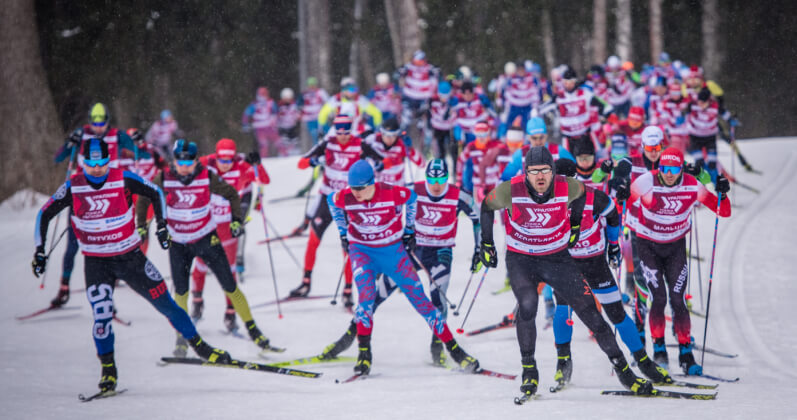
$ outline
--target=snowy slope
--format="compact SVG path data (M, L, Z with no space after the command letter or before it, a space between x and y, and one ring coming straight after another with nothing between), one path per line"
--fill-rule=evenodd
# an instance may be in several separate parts
M129 389L126 395L82 405L76 395L95 391L100 369L91 337L91 309L82 293L74 293L67 307L75 307L21 323L13 318L46 306L57 290L63 244L54 252L44 292L29 271L36 208L4 203L0 208L0 259L5 274L0 286L0 401L3 418L165 418L459 418L635 418L670 418L685 414L699 418L785 418L794 416L795 366L792 356L797 346L797 327L793 322L792 303L797 296L793 273L797 267L792 239L797 233L790 214L797 205L797 189L789 181L797 169L797 138L748 140L739 145L749 160L766 174L758 176L736 171L741 180L762 190L760 196L741 189L732 190L733 218L720 221L708 341L710 346L741 355L733 360L706 355L705 372L718 375L743 377L741 383L720 385L718 401L654 400L599 396L600 389L620 389L605 357L588 337L586 329L577 321L573 344L575 370L571 388L559 394L548 394L556 364L552 330L539 331L537 358L541 371L541 399L519 408L510 401L518 392L519 382L453 373L429 366L430 330L399 293L378 310L373 341L375 378L339 386L333 380L351 374L351 364L306 367L325 374L316 380L253 372L185 366L157 367L158 357L171 354L175 334L166 321L128 288L118 288L115 298L120 316L133 322L131 327L114 324L120 387ZM274 305L252 311L262 330L278 345L288 347L287 353L271 357L275 361L316 354L343 333L351 316L323 299L282 305L284 319L278 320ZM252 305L275 299L265 246L255 243L265 235L259 217L247 225L247 278L242 287ZM519 352L512 328L459 341L487 368L519 375ZM238 359L258 360L257 349L251 342L222 335L223 299L214 277L208 277L205 318L198 325L199 332L212 344L229 350ZM489 273L465 330L499 321L515 305L510 293L494 296L489 292L503 286L503 268ZM341 269L338 237L333 231L324 236L315 273L312 294L332 294ZM295 159L265 161L274 183L267 188L268 199L293 194L310 176L295 169ZM467 267L472 249L469 221L462 217L450 297L458 301L468 277ZM278 287L283 296L300 281L301 271L280 244L272 244ZM304 200L292 200L266 206L267 214L282 234L300 222ZM699 211L700 253L710 259L714 216L705 209ZM154 246L149 255L165 276L169 274L166 253ZM296 257L303 260L305 238L286 242ZM82 257L78 257L72 288L82 288ZM703 319L693 317L693 334L700 343L703 335ZM703 293L707 293L709 262L702 265ZM448 316L453 329L460 326L463 317ZM721 144L721 159L729 164L729 151ZM699 299L698 281L694 280L690 292ZM671 366L676 365L676 351L671 351ZM477 277L465 303L470 301Z

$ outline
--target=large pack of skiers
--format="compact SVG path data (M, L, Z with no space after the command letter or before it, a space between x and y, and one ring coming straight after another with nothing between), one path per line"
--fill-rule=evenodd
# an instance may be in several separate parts
M546 78L539 64L526 59L505 63L504 72L488 82L466 65L447 76L419 51L393 74L379 73L368 95L361 94L353 77L342 78L339 92L329 95L312 76L297 98L291 88L284 88L276 101L267 87L257 87L254 101L244 109L238 141L225 137L203 154L195 141L185 136L169 109L146 131L113 127L110 110L99 101L88 110L88 123L72 131L54 161L68 161L67 179L39 211L35 226L34 275L43 275L54 245L63 237L57 215L67 208L66 247L61 269L61 285L48 310L56 310L67 303L77 250L84 254L85 288L94 316L92 333L101 367L98 398L115 395L119 379L114 357L114 289L120 279L166 317L177 332L172 360L245 366L226 351L202 340L194 325L203 315L205 274L211 269L226 296L225 327L233 333L241 327L262 352L281 352L253 320L250 303L236 282L244 272L244 231L251 214L264 211L263 191L270 182L265 157L297 155L300 124L313 141L310 150L299 156L296 165L312 178L297 196L308 200L303 220L268 221L293 228L289 235L269 239L273 242L308 235L302 271L286 299L312 298L313 272L323 234L333 224L342 246L341 302L354 316L340 338L309 359L312 364L338 360L356 342L358 352L351 380L368 378L373 362L371 344L375 310L398 288L431 329L430 352L435 366L520 380L519 404L537 396L541 369L555 366L553 393L567 386L573 371L573 312L588 329L628 395L671 396L657 386L701 387L695 383L676 380L669 372L678 369L688 377L704 375L695 355L687 283L694 209L701 206L723 218L731 216L730 175L717 160L717 137L733 143L737 120L724 105L723 90L696 65L685 65L662 52L657 63L639 68L614 56L582 72L564 64L550 70ZM502 324L515 327L521 358L517 376L487 370L455 340L446 318L456 299L447 295L450 283L467 280L452 277L454 263L472 272L466 288L489 270L501 270L517 302ZM557 360L536 360L537 308L553 328ZM473 255L467 262L452 259L460 212L468 216L473 235ZM168 252L169 267L157 267L145 256L151 239ZM671 366L664 318L671 317L677 365ZM505 249L496 248L494 227L503 229ZM687 398L708 399L712 394L681 394ZM431 279L425 291L419 273ZM652 341L653 354L646 353L645 341ZM620 341L634 358L626 360ZM200 359L189 357L189 346Z

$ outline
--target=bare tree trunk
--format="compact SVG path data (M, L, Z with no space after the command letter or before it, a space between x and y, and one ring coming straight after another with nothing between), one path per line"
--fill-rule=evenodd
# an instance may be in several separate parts
M702 14L702 41L703 45L702 58L704 73L707 77L716 78L721 70L722 55L719 47L718 36L718 29L720 25L720 20L718 4L718 0L704 0Z
M398 13L394 8L394 2L390 0L385 0L384 3L387 21L390 34L394 66L399 67L404 63L401 45L400 23Z
M555 59L554 36L550 6L546 0L542 5L541 21L544 55L548 73L555 67L556 63Z
M352 37L350 47L348 75L352 77L360 83L357 84L362 85L363 78L359 77L359 50L361 42L360 37L364 0L355 0L353 16L353 24Z
M306 10L307 6L305 0L297 0L297 10L299 57L299 90L296 95L301 95L301 93L306 86L306 81L308 77L308 44L307 40L308 36L307 31L307 14ZM300 146L302 151L308 150L311 146L311 139L305 123L300 121Z
M606 0L594 0L593 5L593 20L592 53L593 63L603 63L607 57L607 53L606 49L607 45L607 7Z
M331 78L331 44L329 26L329 4L328 0L316 0L306 3L307 24L306 26L307 32L308 56L309 60L308 67L310 74L318 78L320 86L329 91L332 91L333 85Z
M631 0L617 0L617 7L615 11L616 15L616 30L617 34L616 49L616 53L622 61L632 60L632 45L631 40L632 32L631 9Z
M418 23L419 17L417 7L414 0L384 0L386 13L393 51L394 65L397 67L410 60L413 52L420 49L422 36Z
M650 0L649 5L650 27L650 43L651 63L657 63L659 56L663 50L662 19L662 0Z
M63 179L64 174L62 170L54 168L51 162L51 154L61 143L63 136L41 59L34 0L10 0L5 2L0 10L0 60L0 109L0 131L6 154L14 159L0 159L0 200L5 199L18 190L25 188L32 188L41 192L51 193Z

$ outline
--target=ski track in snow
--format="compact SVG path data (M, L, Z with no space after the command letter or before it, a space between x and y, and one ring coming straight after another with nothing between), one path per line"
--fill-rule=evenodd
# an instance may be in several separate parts
M155 366L160 357L170 355L175 334L163 317L128 288L117 288L115 301L121 317L134 323L129 327L114 323L120 387L130 390L119 397L82 404L76 395L95 391L100 369L91 337L91 311L83 293L73 293L69 305L81 310L49 314L21 323L13 318L46 306L58 288L63 241L52 255L44 292L30 272L35 208L17 209L0 205L0 253L4 275L0 287L0 404L3 418L80 419L112 416L118 418L340 418L532 418L667 418L686 414L694 418L794 418L796 384L793 357L797 345L797 331L790 308L797 294L794 238L797 232L791 216L797 204L797 189L790 180L797 169L797 138L741 141L742 152L764 175L745 174L737 163L736 176L761 190L761 196L732 186L733 218L721 219L707 346L741 355L734 360L705 355L706 373L743 379L738 384L721 384L717 401L690 401L599 396L601 389L621 389L608 363L581 323L576 322L572 345L575 369L571 386L557 395L546 392L553 383L555 356L552 330L538 331L537 359L541 374L540 399L519 407L512 403L521 382L452 373L429 365L429 329L398 292L375 315L373 379L337 386L333 380L350 376L352 364L304 366L325 375L315 380L264 373L186 366ZM289 348L285 354L269 356L274 362L317 354L346 330L350 315L320 299L283 305L284 320L278 320L275 305L252 310L256 320L275 345ZM271 204L267 200L292 194L306 182L310 172L295 169L295 158L265 160L274 184L266 187L266 213L282 235L300 223L304 199ZM478 358L484 367L504 373L520 374L519 353L513 328L473 337L456 336L465 349ZM264 362L251 342L221 335L224 299L213 276L207 280L205 316L196 326L207 342L229 350L235 358ZM265 246L255 243L264 237L262 221L255 215L247 227L247 281L241 286L251 305L275 299ZM515 306L511 292L496 296L487 293L503 286L504 268L489 273L465 330L497 322ZM314 274L313 294L332 294L341 269L340 246L333 226L322 241ZM470 221L461 217L449 299L458 302L467 280L472 243ZM272 247L279 288L283 296L300 281L302 275L280 245ZM704 208L698 211L704 292L707 291L714 214ZM168 275L167 253L151 245L149 256L164 275ZM83 288L82 257L78 256L71 288ZM293 253L302 259L306 238L286 240ZM703 340L703 320L693 316L693 334L699 344ZM730 168L730 150L720 141L720 159ZM464 312L457 318L448 310L451 329L459 328ZM475 277L462 308L466 309L479 278ZM671 368L676 371L677 353L670 349ZM700 308L697 284L692 285L696 308ZM503 249L503 234L497 233L498 249ZM356 356L356 344L343 355ZM62 213L59 230L65 226L67 213Z

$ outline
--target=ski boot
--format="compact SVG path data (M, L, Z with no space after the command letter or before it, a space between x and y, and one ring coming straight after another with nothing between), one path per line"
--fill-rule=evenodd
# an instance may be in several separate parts
M446 367L446 355L443 349L443 344L441 340L437 336L433 335L432 338L431 346L430 346L432 358L432 364L436 366L442 367Z
M654 389L651 382L643 378L637 377L623 356L610 359L618 378L623 386L636 394L643 395L651 395Z
M202 318L204 306L204 301L202 296L202 292L196 291L192 292L193 298L192 300L193 306L191 314L192 321L196 322Z
M351 308L355 305L354 304L352 296L352 290L351 285L347 285L343 290L342 295L342 300L345 308L347 309Z
M231 356L224 350L212 347L208 344L198 335L197 335L189 341L190 344L199 357L211 363L222 364L228 364L232 362Z
M281 348L274 347L270 345L270 340L266 338L256 325L254 320L249 320L245 325L249 333L250 337L255 344L262 349L262 353L269 352L275 352L280 353L285 351L285 349Z
M661 366L667 367L669 365L669 361L665 342L663 338L655 338L653 345L653 359L655 363Z
M172 354L176 357L186 357L187 354L188 344L187 340L182 336L178 332L174 350Z
M372 360L372 356L370 342L370 336L358 336L359 347L359 351L358 358L356 364L354 368L355 373L359 375L365 375L369 374Z
M309 226L310 220L309 218L305 216L305 217L300 225L293 230L289 235L291 237L295 237L299 236L305 231L306 231Z
M479 368L479 364L478 360L468 354L460 347L456 341L453 338L445 344L446 348L453 359L463 371L470 372L476 372Z
M236 310L232 307L228 306L225 311L223 322L228 332L232 333L236 332L239 328L236 321Z
M70 289L68 284L64 284L62 283L56 296L50 303L53 308L59 308L67 303L69 299L70 295Z
M679 364L683 371L687 375L702 376L702 366L696 363L695 359L692 352L692 344L690 343L688 344L679 344Z
M528 358L524 357L522 360L522 366L523 370L522 375L522 383L520 387L521 392L526 395L533 395L537 392L539 381L539 373L534 358Z
M306 270L301 284L296 288L290 291L289 297L304 297L308 296L310 291L311 285L311 270Z
M114 360L114 352L99 356L102 368L100 381L98 385L101 392L107 392L116 390L117 380L117 369Z
M674 381L666 369L660 366L648 357L644 348L633 353L633 355L638 367L643 374L655 384L660 385L658 384L664 385L673 383Z
M335 359L342 352L349 348L353 342L357 334L356 322L351 322L349 327L344 335L335 342L326 347L319 357L322 360L328 360Z
M556 371L554 379L558 384L559 388L563 387L569 383L571 379L573 367L570 351L570 343L556 345L557 349L558 357Z

